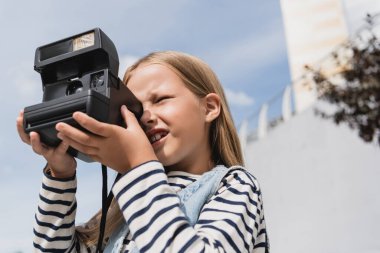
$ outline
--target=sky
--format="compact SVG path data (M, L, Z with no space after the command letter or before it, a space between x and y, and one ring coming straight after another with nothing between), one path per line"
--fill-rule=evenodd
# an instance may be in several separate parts
M40 103L42 98L42 88L39 74L33 70L35 48L96 27L101 28L113 41L119 53L120 63L119 75L121 76L127 65L133 61L153 51L162 50L178 50L195 55L207 62L216 73L224 87L236 126L240 124L243 119L258 111L262 103L281 93L290 80L285 38L279 1L273 0L262 1L254 0L229 1L225 0L211 1L169 0L129 0L119 1L75 0L57 1L45 0L23 1L18 0L10 1L0 0L1 53L0 67L3 71L0 77L2 90L0 94L2 123L0 127L0 191L2 203L0 207L0 252L31 251L32 224L42 175L41 171L45 163L43 159L34 154L30 148L19 140L15 126L15 121L19 111L24 107ZM99 164L79 162L78 177L79 184L77 197L79 203L77 222L84 222L100 207L101 183ZM354 2L360 0L347 0L349 8L356 8ZM365 0L371 5L377 0Z

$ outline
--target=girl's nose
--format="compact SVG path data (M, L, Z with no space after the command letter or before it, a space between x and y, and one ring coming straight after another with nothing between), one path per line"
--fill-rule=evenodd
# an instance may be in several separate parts
M144 127L148 127L156 122L156 117L152 111L148 109L144 109L144 111L140 119L140 122Z

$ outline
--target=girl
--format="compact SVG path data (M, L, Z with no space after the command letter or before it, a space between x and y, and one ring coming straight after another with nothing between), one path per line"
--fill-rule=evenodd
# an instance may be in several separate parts
M261 192L257 180L243 168L243 160L237 135L221 85L212 70L198 58L180 52L167 51L153 53L141 59L127 70L123 81L142 103L144 112L139 122L125 106L120 109L126 124L126 128L97 121L81 112L74 112L73 117L83 127L93 134L83 132L64 123L58 123L56 127L61 143L57 148L47 147L41 143L37 133L24 134L22 127L22 111L17 120L18 131L22 140L33 147L33 151L47 159L34 230L34 246L36 252L95 252L99 228L100 212L82 227L75 227L76 160L65 152L69 146L89 155L93 159L113 169L122 175L112 188L115 197L107 217L104 245L104 252L269 252Z

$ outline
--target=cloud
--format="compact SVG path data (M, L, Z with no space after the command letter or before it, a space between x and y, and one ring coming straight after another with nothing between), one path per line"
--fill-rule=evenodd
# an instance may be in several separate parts
M134 64L139 58L139 57L131 55L125 55L121 57L120 56L119 65L119 77L122 79L127 68Z
M258 73L263 70L287 57L286 46L281 20L282 19L278 18L269 23L263 25L262 29L256 33L235 41L234 43L226 44L216 47L208 53L206 53L206 59L213 59L210 63L217 72L224 76L231 76L236 77L247 73L248 72L254 72ZM237 68L234 66L240 66Z
M21 61L16 65L8 69L7 74L7 78L9 81L9 85L14 88L11 90L11 94L2 93L2 99L8 100L12 100L17 99L17 101L36 102L41 101L42 97L42 83L38 73L33 70L33 65L30 64L30 62L26 61L25 62Z
M245 93L240 91L234 91L230 89L226 88L225 87L225 91L227 98L228 102L230 105L245 106L250 106L254 104L254 99Z
M0 167L0 174L2 177L4 176L8 176L15 170L10 167L11 166L6 165L2 165L4 166Z
M18 252L29 252L32 250L31 247L31 240L32 240L31 236L23 236L20 238L19 236L15 237L11 237L9 234L5 234L0 240L0 243L2 252L13 252L17 253ZM14 213L11 214L14 215Z

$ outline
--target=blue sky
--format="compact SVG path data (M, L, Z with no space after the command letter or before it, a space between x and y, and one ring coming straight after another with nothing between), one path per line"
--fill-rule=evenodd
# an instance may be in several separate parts
M0 0L1 48L1 56L0 61L2 90L0 94L2 122L0 126L0 191L2 203L0 207L0 252L31 251L32 225L44 162L19 140L15 128L15 120L20 109L41 102L42 90L39 74L33 70L34 54L37 47L99 26L113 41L118 51L121 62L120 72L124 71L126 64L135 59L157 50L175 50L187 52L203 59L213 68L224 86L236 125L258 110L261 104L282 91L290 82L286 51L286 46L279 1L273 0L262 1L252 0L233 1L221 0L215 1L165 0L158 1L150 0L105 1L75 0L57 1L45 0L23 1L18 0L10 1ZM100 206L100 165L79 162L78 178L79 182L78 195L79 202L78 221L85 222Z
M203 59L214 69L221 81L228 96L233 116L237 124L245 117L255 111L261 103L280 91L290 82L286 54L286 47L279 2L274 0L262 1L243 1L237 2L221 0L215 1L164 0L92 1L88 0L78 1L69 0L63 1L38 0L33 1L0 1L1 46L2 50L0 64L3 73L0 77L3 90L0 94L2 118L0 128L0 156L2 162L0 166L0 188L2 203L0 207L0 252L15 252L18 248L30 253L31 247L32 225L44 162L19 140L15 128L15 120L20 109L26 106L39 103L42 97L41 83L39 74L33 70L34 54L37 47L99 26L113 41L118 51L121 62L120 71L122 72L127 62L157 50L179 50L195 55ZM78 178L79 182L78 195L79 202L78 221L86 221L100 206L101 181L99 165L79 162Z

